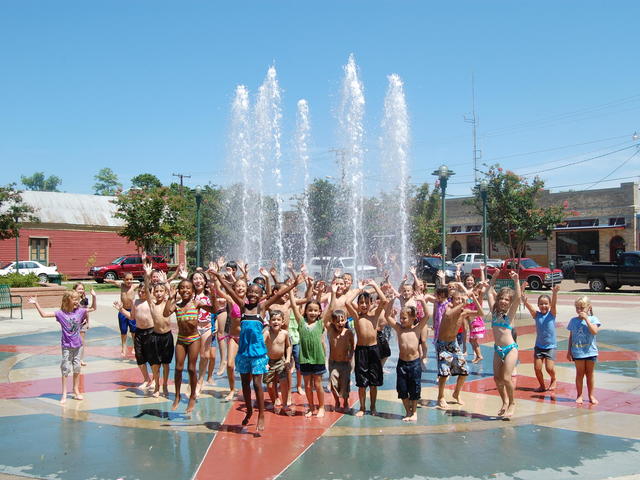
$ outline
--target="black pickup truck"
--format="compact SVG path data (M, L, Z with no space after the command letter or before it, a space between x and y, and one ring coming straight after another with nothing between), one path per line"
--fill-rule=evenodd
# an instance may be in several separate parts
M602 292L607 287L614 292L624 285L635 286L640 286L640 251L631 251L629 252L623 252L619 257L617 263L606 263L598 262L591 264L575 264L575 282L580 283L588 283L592 292Z

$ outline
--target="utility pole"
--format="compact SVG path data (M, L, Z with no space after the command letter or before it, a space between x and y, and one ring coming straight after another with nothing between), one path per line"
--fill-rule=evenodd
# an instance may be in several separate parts
M476 116L475 105L475 81L473 73L472 75L472 114L471 118L464 117L464 121L472 125L473 147L473 160L474 182L477 186L478 182L478 167L477 163L481 156L481 151L477 149L477 128L478 120Z
M345 182L345 157L347 152L346 149L338 148L333 149L329 149L329 152L335 153L336 157L336 162L341 168L341 183L344 184Z
M180 179L180 184L181 190L183 187L183 179L186 178L191 178L191 176L178 173L172 173L172 176L181 178Z

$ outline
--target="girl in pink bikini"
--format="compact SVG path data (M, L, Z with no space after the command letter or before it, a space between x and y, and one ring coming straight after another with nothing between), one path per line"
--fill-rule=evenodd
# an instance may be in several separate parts
M227 322L229 322L229 332L222 340L227 342L227 352L226 367L230 391L223 400L228 401L233 400L236 392L235 379L235 359L238 349L241 326L241 310L228 293L223 290L217 278L215 281L215 289L226 301ZM245 278L239 278L232 284L232 288L237 298L246 299L247 285Z

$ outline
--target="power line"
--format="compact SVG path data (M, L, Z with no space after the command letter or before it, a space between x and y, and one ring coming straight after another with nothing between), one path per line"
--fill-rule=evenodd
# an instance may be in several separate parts
M584 190L588 190L595 186L604 181L610 176L626 164L634 157L640 152L640 148L637 148L635 152L608 174L604 177L591 185Z
M552 186L546 187L549 189L554 189L570 187L586 185L590 184L592 182L583 182L581 183ZM620 177L609 179L606 181L608 182L624 180L635 178L640 178L640 174L636 175L633 175L624 177Z
M581 160L554 167L549 168L533 172L522 174L524 176L528 176L536 174L559 169L574 165L583 163L600 158L601 158L623 151L627 150L631 148L635 148L639 145L637 143L632 145L613 151L603 154L591 157Z
M557 121L566 120L576 116L592 113L604 110L608 108L622 105L629 103L640 101L640 95L634 95L595 106L582 108L577 110L561 113L533 120L522 122L508 126L499 128L485 132L481 137L488 137L500 135L510 131L525 128L530 128L542 126Z
M603 142L606 141L628 137L628 135L620 135L622 136L608 137L608 138L579 143L554 147L535 151L520 153L499 156L490 158L486 161L491 161L511 158L521 156L525 156L554 151L580 146Z

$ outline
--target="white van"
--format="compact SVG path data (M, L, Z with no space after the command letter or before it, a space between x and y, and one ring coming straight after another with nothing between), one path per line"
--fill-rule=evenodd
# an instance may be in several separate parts
M342 273L349 273L358 279L371 278L375 277L378 273L376 267L369 265L359 265L354 269L354 257L312 257L307 267L309 275L316 280L331 280L335 269L340 269Z
M485 263L485 255L481 253L463 253L454 258L452 262L456 265L460 264L462 265L461 272L465 274L470 274L474 268L478 268ZM501 266L502 260L498 259L486 259L486 264L490 266L497 267Z

